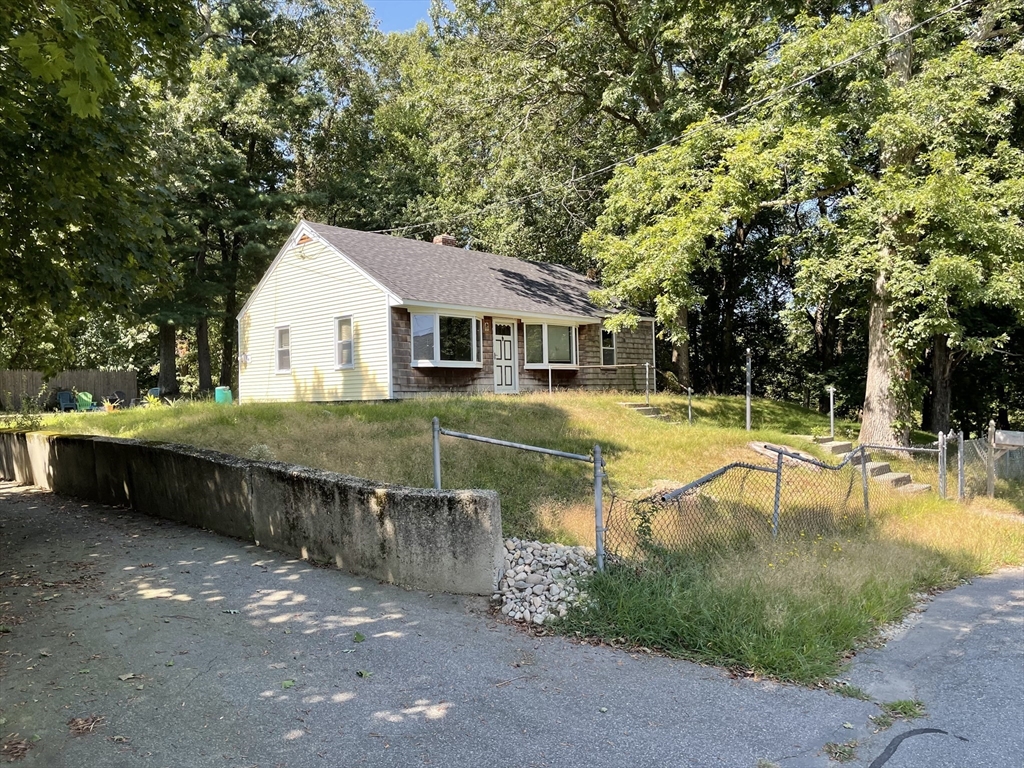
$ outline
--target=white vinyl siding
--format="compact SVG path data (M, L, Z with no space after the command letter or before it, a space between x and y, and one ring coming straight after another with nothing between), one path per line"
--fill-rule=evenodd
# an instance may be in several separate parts
M241 402L268 401L332 401L388 398L389 392L389 309L387 294L340 254L315 240L300 246L294 245L283 253L261 285L239 322L239 385ZM288 327L288 372L278 374L278 328ZM344 318L349 321L350 336L347 342L338 332ZM351 350L351 364L341 364L346 343Z

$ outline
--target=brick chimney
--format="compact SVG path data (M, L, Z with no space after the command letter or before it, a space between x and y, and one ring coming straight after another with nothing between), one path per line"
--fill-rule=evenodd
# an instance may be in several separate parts
M441 234L433 237L433 243L435 244L458 247L458 244L456 238L448 234Z

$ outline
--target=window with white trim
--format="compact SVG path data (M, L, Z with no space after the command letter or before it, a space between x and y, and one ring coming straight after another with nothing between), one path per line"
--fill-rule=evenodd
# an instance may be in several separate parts
M276 328L276 371L280 373L285 373L290 372L290 327L286 326Z
M573 326L549 324L544 323L538 324L526 323L525 328L525 336L526 368L537 367L557 366L575 367L577 359L577 328Z
M339 368L345 368L352 367L354 363L353 325L351 316L343 316L335 318L336 360L336 366Z
M601 339L602 343L601 347L602 361L602 365L607 366L614 366L616 363L616 349L615 345L616 339L616 335L612 330L601 329Z
M420 367L479 367L482 362L482 331L480 318L467 316L416 313L411 315L412 341L412 365Z

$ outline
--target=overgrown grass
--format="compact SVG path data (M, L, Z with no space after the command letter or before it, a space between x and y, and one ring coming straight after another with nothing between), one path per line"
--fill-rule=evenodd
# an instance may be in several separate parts
M620 406L623 394L547 393L513 397L441 397L388 403L308 404L258 404L228 407L207 402L156 408L139 408L111 413L74 414L48 417L46 429L188 443L241 456L276 459L392 483L429 487L432 483L430 418L438 416L443 427L587 455L598 442L606 458L612 487L624 493L651 487L658 479L683 484L733 460L758 458L745 445L752 439L783 441L786 431L809 435L827 425L827 417L788 404L755 400L753 422L760 430L752 434L744 431L743 399L722 397L694 399L697 424L680 426L647 419ZM445 488L489 488L500 492L505 534L593 544L592 471L586 464L448 438L442 438L442 480ZM652 402L674 413L680 399L658 394Z
M1024 527L1019 520L1020 486L1009 500L977 500L970 506L940 501L930 494L910 498L894 494L885 509L874 507L870 526L845 534L694 555L673 570L657 573L620 568L594 578L588 587L592 601L588 610L571 612L562 630L600 638L615 638L680 656L801 682L816 682L836 676L843 659L860 643L871 640L880 625L903 616L919 591L945 587L1004 565L1024 563ZM694 399L695 425L674 424L648 420L620 406L618 394L557 393L513 397L443 397L394 403L217 405L212 403L49 417L47 427L56 431L100 434L188 443L235 454L272 458L400 484L431 485L431 418L436 415L447 428L584 454L601 443L613 488L620 495L685 483L735 460L758 460L746 445L752 440L780 442L816 452L817 447L792 435L824 434L828 418L785 403L754 401L752 434L744 431L743 399L722 397ZM593 544L592 478L589 465L443 437L441 466L445 488L487 487L500 492L505 534ZM651 402L685 423L687 399L658 394ZM841 422L836 432L856 426Z
M595 576L586 587L592 599L589 608L570 612L564 629L582 636L612 637L674 655L804 683L818 682L838 675L843 659L860 644L872 639L880 625L899 619L912 605L915 593L957 585L962 579L1024 561L1024 526L1017 520L976 515L951 502L919 498L906 500L876 518L866 530L841 537L806 537L709 556L697 551L672 569L648 570L621 566Z

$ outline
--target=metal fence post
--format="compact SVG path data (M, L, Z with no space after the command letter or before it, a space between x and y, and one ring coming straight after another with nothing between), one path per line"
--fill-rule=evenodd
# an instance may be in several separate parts
M772 532L773 538L777 538L780 521L780 510L783 464L783 454L777 453L776 479L772 523Z
M869 492L868 479L867 456L866 449L863 445L859 447L861 454L860 460L862 481L862 488L865 516L866 520L870 514L869 503Z
M958 449L957 463L958 485L958 499L962 502L965 498L965 467L964 444L964 438L963 431L959 430L957 435Z
M834 399L835 387L831 385L828 388L830 399L830 436L834 441L835 437L834 412Z
M439 417L434 417L432 421L433 443L433 462L434 488L440 491L441 487L440 441L440 432Z
M947 467L947 442L946 435L941 431L938 432L938 446L939 450L938 457L938 467L939 471L938 484L939 495L943 499L947 499L947 479L946 475Z
M650 407L650 365L649 361L644 363L645 369L645 391L646 405Z
M688 422L691 426L693 422L692 409L692 388L688 387L687 389L688 395Z
M595 522L595 546L598 571L604 572L604 554L603 501L603 463L600 445L595 444L593 453L594 471Z
M995 482L995 430L996 424L994 420L989 421L988 437L987 466L987 494L989 498L994 498Z
M751 431L751 379L752 373L751 366L751 351L748 347L746 350L746 431Z

